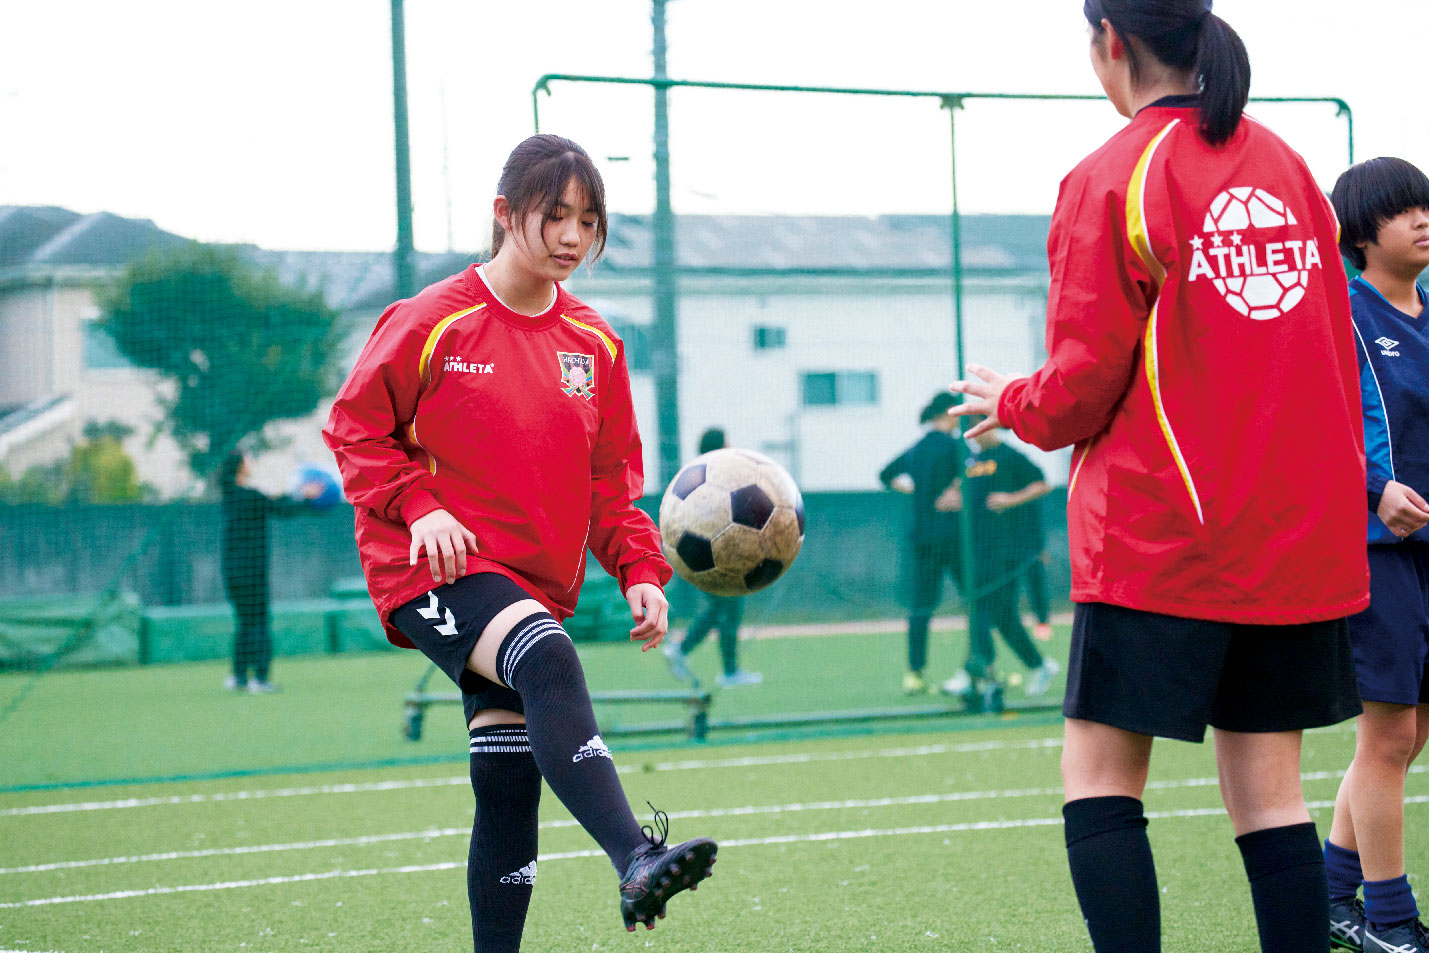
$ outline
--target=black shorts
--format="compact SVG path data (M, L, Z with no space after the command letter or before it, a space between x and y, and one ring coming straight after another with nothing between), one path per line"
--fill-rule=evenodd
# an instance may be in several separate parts
M488 572L464 576L394 610L388 620L415 644L420 651L452 679L461 691L467 723L480 710L493 708L525 713L518 693L467 668L466 664L481 634L494 617L509 606L532 597L516 583L501 574Z
M1348 628L1345 619L1294 625L1250 625L1188 619L1098 603L1076 605L1063 715L1109 725L1134 733L1197 742L1203 741L1206 725L1230 731L1262 733L1301 730L1338 723L1361 713Z
M1362 700L1407 705L1429 703L1429 548L1417 542L1405 542L1390 546L1376 545L1368 547L1371 599L1368 609L1348 619L1355 657L1360 695Z

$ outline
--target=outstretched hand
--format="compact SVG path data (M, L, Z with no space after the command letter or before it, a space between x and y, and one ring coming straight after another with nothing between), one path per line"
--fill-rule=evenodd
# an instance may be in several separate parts
M409 527L412 537L409 549L409 565L416 566L420 552L425 552L434 582L450 584L466 573L468 552L475 554L478 548L476 536L445 509L437 509L418 518Z
M645 641L641 652L650 650L660 645L667 631L668 603L661 588L651 583L638 583L629 587L625 594L637 625L630 630L631 641Z
M970 438L1004 426L997 415L998 408L1002 394L1008 384L1020 375L1003 375L977 364L968 364L967 371L977 379L956 380L948 387L951 391L965 395L968 399L950 409L949 413L956 416L970 416L982 415L986 418L967 431L963 435Z

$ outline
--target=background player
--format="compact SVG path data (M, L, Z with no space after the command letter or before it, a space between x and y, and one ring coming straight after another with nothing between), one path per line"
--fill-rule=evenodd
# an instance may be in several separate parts
M578 597L587 545L623 589L636 623L630 637L654 649L665 635L667 606L661 587L672 576L652 521L634 505L645 483L623 346L606 321L560 286L593 248L598 256L608 230L602 179L585 151L570 140L539 134L516 146L503 169L494 204L493 257L387 308L335 402L323 436L338 459L348 497L356 507L357 540L368 585L391 642L420 649L460 686L468 725L476 813L469 856L468 883L476 953L517 951L536 872L538 802L543 778L621 873L621 911L627 930L664 916L667 898L707 876L717 848L705 838L666 848L664 828L657 835L637 825L597 727L576 649L557 621L571 616Z
M1349 620L1363 714L1358 718L1355 755L1339 790L1325 858L1330 888L1332 945L1343 949L1427 953L1429 940L1406 875L1404 857L1404 788L1406 772L1429 736L1429 529L1429 508L1422 494L1429 491L1429 336L1424 329L1426 296L1416 279L1429 264L1429 178L1405 160L1379 157L1345 171L1331 194L1341 226L1340 249L1362 275L1350 282L1351 304L1357 337L1368 471L1370 606ZM1364 888L1363 908L1355 900L1361 882Z
M1301 731L1359 714L1346 618L1367 605L1363 433L1345 274L1333 250L1338 228L1327 201L1300 157L1264 126L1241 118L1251 82L1249 61L1239 36L1201 0L1085 0L1092 65L1110 102L1131 122L1064 179L1051 226L1047 364L1029 378L1011 378L978 366L953 389L974 396L964 412L991 415L970 433L1005 426L1045 450L1075 443L1068 503L1075 614L1064 714L1065 833L1073 884L1097 951L1160 950L1159 896L1142 803L1154 736L1199 740L1213 725L1221 788L1250 884L1262 951L1291 953L1328 949L1328 900L1322 852L1299 781ZM1252 313L1226 279L1244 278L1252 259L1303 289L1286 312Z
M738 661L738 630L743 617L744 603L743 596L723 597L699 591L701 608L680 642L666 641L663 650L673 675L683 681L693 677L687 662L688 655L714 630L718 631L722 671L716 682L721 688L762 684L762 673L742 670ZM702 455L726 447L726 437L723 428L709 428L701 435L697 452Z
M919 419L926 429L922 438L883 468L878 478L886 488L912 496L904 563L906 580L910 587L910 611L907 634L907 670L901 686L906 694L924 693L930 689L923 673L927 660L927 645L931 615L940 603L944 576L958 577L961 566L957 510L962 506L957 470L958 450L954 435L959 423L947 413L956 402L950 393L937 393L920 412Z
M969 653L963 671L944 682L943 690L951 694L981 697L987 691L977 681L994 678L995 646L992 635L994 627L1029 672L1025 693L1030 696L1044 695L1061 668L1056 660L1042 655L1028 636L1018 609L1020 590L1027 581L1029 562L1040 567L1043 532L1038 501L1051 490L1040 469L1017 450L1003 442L994 431L984 431L970 441L975 451L966 460L961 499L970 520L978 553L975 574L977 591L970 603ZM1044 620L1046 598L1043 593Z
M235 450L225 457L219 470L221 529L221 569L225 591L236 615L231 672L226 681L227 689L262 694L279 691L269 677L273 652L270 617L268 517L293 515L308 510L308 501L323 493L323 485L309 482L300 488L303 499L268 496L248 486L250 466L242 452Z

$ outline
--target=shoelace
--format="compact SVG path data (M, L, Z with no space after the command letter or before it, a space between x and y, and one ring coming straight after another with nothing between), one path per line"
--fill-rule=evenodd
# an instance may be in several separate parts
M665 846L668 835L668 814L653 807L651 803L646 801L654 815L654 827L647 825L641 827L641 832L653 847L658 848ZM659 829L658 840L656 834L656 828Z

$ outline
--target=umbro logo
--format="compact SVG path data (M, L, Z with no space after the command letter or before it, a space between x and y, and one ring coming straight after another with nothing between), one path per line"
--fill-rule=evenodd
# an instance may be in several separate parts
M611 758L611 754L608 748L598 734L581 746L572 759L573 763L589 758L600 757Z
M520 884L533 885L537 874L537 862L533 860L532 862L524 866L519 870L500 878L500 883L507 884Z
M1373 342L1381 346L1381 355L1396 357L1400 356L1400 352L1394 349L1401 343L1385 336L1381 336Z
M488 374L494 373L494 363L466 362L458 355L446 357L443 367L444 372L458 372Z

